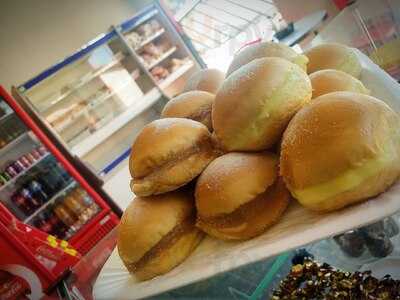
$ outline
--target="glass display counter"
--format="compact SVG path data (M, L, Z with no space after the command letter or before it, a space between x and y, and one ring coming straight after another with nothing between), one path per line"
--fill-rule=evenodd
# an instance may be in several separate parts
M280 283L289 273L293 265L297 264L304 257L311 257L319 263L326 263L345 272L372 271L372 275L378 278L382 278L387 274L391 275L393 279L400 280L400 252L400 235L398 230L400 223L400 213L365 227L355 230L360 234L356 234L352 231L307 245L301 248L291 250L274 257L255 263L251 264L211 277L206 280L163 293L146 299L164 300L181 299L271 299L274 291L278 288ZM93 248L81 262L72 271L63 288L69 295L70 299L92 299L92 287L101 268L116 245L117 231L115 228L102 243ZM349 247L356 247L361 237L362 251L357 254L349 252ZM340 241L345 234L347 238L347 247ZM380 251L375 251L378 247Z

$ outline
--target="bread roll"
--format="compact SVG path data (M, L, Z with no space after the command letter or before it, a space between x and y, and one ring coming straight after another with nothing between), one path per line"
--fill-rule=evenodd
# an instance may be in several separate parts
M263 58L254 60L231 74L224 82L216 96L212 111L212 120L215 134L226 151L257 151L273 147L280 139L283 132L291 118L302 106L310 101L312 92L310 80L305 72L298 66L286 60L279 58Z
M207 92L201 91L190 91L173 98L166 104L161 114L162 118L171 117L188 118L199 122L205 125L212 132L211 110L215 95Z
M349 92L335 92L318 97L297 113L290 123L284 134L281 147L280 170L288 188L296 199L307 208L318 211L331 211L372 197L386 190L398 177L400 173L400 117L383 102L371 96Z
M317 71L325 69L334 69L342 71L356 78L360 78L361 69L361 65L354 50L344 45L332 43L328 43L326 44L322 44L312 48L304 54L309 58L309 62L307 68L308 75Z
M308 59L305 55L299 54L287 45L281 43L269 42L262 42L247 46L243 49L235 56L228 69L226 76L228 76L239 68L255 59L269 57L279 57L287 60L291 62L296 64L306 72L307 67Z
M226 240L238 240L249 239L262 233L279 219L287 207L289 200L289 194L282 181L277 178L278 168L278 158L272 153L244 153L232 152L219 157L210 164L201 175L197 181L195 193L197 212L197 226L212 236Z
M123 214L118 230L117 246L119 254L124 264L130 272L134 274L139 280L146 280L165 273L169 271L183 261L194 250L201 240L203 235L195 226L195 213L193 201L191 196L180 191L168 193L161 195L144 198L138 197L134 199Z
M180 118L166 118L154 121L145 126L139 134L134 142L132 147L129 165L132 178L131 184L131 188L134 193L139 196L146 196L163 193L174 190L186 184L200 174L203 170L217 155L214 149L210 133L204 125L196 121Z
M330 69L322 70L313 73L309 76L311 81L313 92L313 98L329 93L339 91L346 91L355 92L363 94L369 94L369 90L363 85L363 83L354 77L342 71Z
M209 93L216 94L223 81L226 75L221 71L217 69L203 69L193 74L188 80L184 88L183 92L186 92L196 90L204 91Z

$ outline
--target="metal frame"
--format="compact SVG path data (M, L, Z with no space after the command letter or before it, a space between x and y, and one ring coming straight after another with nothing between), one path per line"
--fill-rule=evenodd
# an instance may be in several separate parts
M214 4L213 2L205 0L197 0L183 12L179 15L178 20L182 27L187 30L188 36L196 43L207 49L213 49L228 41L241 33L249 27L250 25L255 23L260 17L264 17L268 19L273 19L273 16L256 10L245 2L240 3L230 0L224 0L227 2L242 9L244 9L256 15L253 18L249 19L233 12L220 7ZM214 11L219 11L224 14L240 20L244 21L244 25L240 27L227 21L218 18L198 8L200 4L210 7ZM221 40L216 40L215 38L211 37L209 33L202 32L197 28L193 28L184 21L189 20L194 23L200 24L205 27L210 29L224 36ZM193 17L194 14L200 14L209 18L228 28L226 31L220 30L202 22ZM199 40L193 36L193 33L205 38L204 42ZM274 5L273 1L263 0L258 0L270 5ZM206 40L210 42L213 46L207 45Z

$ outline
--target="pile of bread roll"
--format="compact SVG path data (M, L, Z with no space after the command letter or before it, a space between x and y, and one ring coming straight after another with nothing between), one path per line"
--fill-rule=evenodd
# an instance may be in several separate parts
M119 228L118 245L119 255L129 271L142 281L167 272L183 261L197 247L205 233L216 238L226 240L246 240L261 234L281 219L292 198L308 209L323 212L335 210L367 199L385 191L400 175L400 127L399 116L383 102L371 96L360 80L361 65L352 49L340 44L326 44L315 47L303 55L282 44L264 42L247 47L236 55L226 75L216 70L203 70L192 77L187 84L185 92L169 101L162 112L162 118L145 126L133 143L129 164L132 177L131 188L136 196L123 215Z

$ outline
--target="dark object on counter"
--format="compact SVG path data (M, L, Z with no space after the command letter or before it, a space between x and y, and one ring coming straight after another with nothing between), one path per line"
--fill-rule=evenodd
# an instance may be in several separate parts
M392 217L389 217L383 220L384 225L384 229L387 235L391 238L399 234L400 230L399 227Z
M288 26L281 30L275 33L274 36L276 39L281 40L289 35L294 32L294 26L293 22L292 22L288 24Z
M370 271L349 273L338 270L325 263L319 264L311 260L305 260L303 264L293 265L291 271L287 277L281 281L279 287L273 293L272 300L306 299L309 300L314 299L318 300L321 299L331 300L335 299L348 300L356 299L359 300L375 299L386 300L395 300L400 299L400 280L394 280L388 275L380 279L373 277Z
M352 257L360 257L364 252L366 247L365 246L364 238L362 234L357 230L353 230L347 232L343 234L338 235L334 237L334 241L338 244L343 252Z
M291 261L293 265L299 264L303 264L305 262L303 261L307 259L309 260L314 259L314 256L305 249L303 247L302 249L296 250L294 256Z
M376 257L385 257L389 255L393 250L393 245L390 240L389 235L386 235L383 221L379 221L379 222L371 224L360 229L360 231L363 235L366 245L371 254Z

